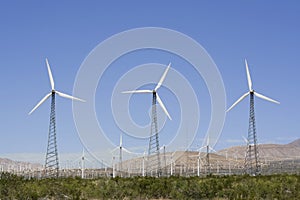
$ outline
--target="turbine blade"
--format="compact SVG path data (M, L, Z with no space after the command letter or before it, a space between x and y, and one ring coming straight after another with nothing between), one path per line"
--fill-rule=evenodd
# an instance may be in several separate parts
M48 71L49 79L50 79L51 89L54 90L54 82L52 74L49 63L47 57L46 59L46 63Z
M157 91L161 86L166 77L167 74L170 68L171 64L170 62L167 68L163 74L160 80L154 90Z
M252 82L249 70L248 64L246 59L245 58L245 63L246 67L247 77L248 83L249 91L252 91Z
M122 133L121 131L120 138L120 145L118 146L122 147Z
M242 137L246 144L248 144L248 140L243 136Z
M163 150L165 147L165 145L162 145L159 149L159 150Z
M30 111L28 115L30 115L32 113L43 103L50 97L52 93L50 93L46 95L34 108Z
M153 93L153 91L151 90L135 90L131 91L123 91L122 93L126 94L137 93Z
M111 153L112 153L120 149L120 147L115 147L112 151L111 149Z
M133 154L135 153L131 152L125 148L122 147L122 150L129 154Z
M166 115L167 115L170 120L172 120L172 119L169 114L167 110L162 101L157 93L156 92L156 97L157 101L164 111Z
M207 148L207 146L202 146L204 147L199 148L197 151L201 152L202 149Z
M209 146L209 149L214 152L216 153L217 151L213 149L213 148Z
M254 95L260 98L274 103L279 104L281 103L277 101L263 95L256 92L254 92Z
M237 100L226 112L228 112L240 102L247 96L249 95L249 92L246 93Z
M57 93L59 96L73 100L82 101L80 102L85 102L85 100L80 99L76 97L71 96L57 91L54 92Z
M209 145L209 136L208 134L207 141L207 145Z

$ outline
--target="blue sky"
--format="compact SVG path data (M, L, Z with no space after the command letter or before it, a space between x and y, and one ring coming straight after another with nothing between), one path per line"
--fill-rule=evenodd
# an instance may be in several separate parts
M172 29L188 35L203 46L215 62L222 76L226 91L228 107L247 90L247 86L244 59L247 58L252 76L254 89L281 102L280 106L257 99L255 103L258 139L260 143L287 143L299 137L299 84L299 66L300 4L296 1L285 2L281 1L228 1L224 2L216 1L176 1L132 1L128 2L114 1L91 1L87 2L77 1L52 2L30 1L2 1L0 8L0 22L1 26L0 37L0 65L1 69L0 80L1 94L0 115L1 127L0 154L21 153L44 153L46 149L50 107L50 100L42 106L31 116L26 115L38 101L50 90L50 86L44 60L48 57L58 90L71 94L78 69L85 58L94 47L110 36L129 29L143 27L160 27ZM59 152L64 153L80 152L82 148L72 117L72 103L68 100L57 98L57 119ZM219 143L214 147L218 149L234 145L241 145L248 128L249 103L246 99L227 115L223 131ZM192 147L196 147L207 127L209 113L205 105L210 102L206 93L200 104L203 109L202 117L204 126L200 125L199 136ZM135 65L143 62L161 62L165 65L168 59L156 52L150 52L147 58L140 59ZM174 59L174 68L185 75L192 74L192 70L179 67L182 61ZM196 88L199 84L200 90L207 93L202 80L192 76L191 84ZM132 109L140 125L146 123L148 118ZM118 144L118 134L113 133L112 139ZM135 101L152 102L147 97ZM108 131L115 132L115 127L108 127ZM101 105L96 105L97 110L101 113ZM125 61L133 65L129 54L129 60ZM108 85L115 84L111 81ZM109 92L109 87L104 90ZM198 98L203 94L197 94Z

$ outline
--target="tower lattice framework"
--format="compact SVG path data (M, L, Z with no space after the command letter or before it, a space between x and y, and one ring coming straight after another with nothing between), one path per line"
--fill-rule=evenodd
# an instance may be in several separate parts
M45 173L46 177L58 177L59 175L59 168L58 155L56 137L56 127L55 108L55 92L52 92L51 99L51 104L50 123L49 128L48 141L46 157L45 164Z
M120 175L122 178L122 169L123 171L122 166L122 146L118 147L120 148L119 151L119 169Z
M156 108L156 92L153 92L152 107L151 125L151 129L150 136L148 153L147 170L147 176L156 176L158 177L162 175L161 165L160 156L160 151L158 133L157 115Z
M254 92L250 92L250 107L249 126L248 130L247 147L245 161L244 167L245 169L245 173L252 175L256 175L260 173L259 154L257 142L256 127L255 121L254 102Z
M206 173L209 174L211 173L210 159L209 146L208 144L207 146L206 149L207 147L206 152L206 169L207 169Z

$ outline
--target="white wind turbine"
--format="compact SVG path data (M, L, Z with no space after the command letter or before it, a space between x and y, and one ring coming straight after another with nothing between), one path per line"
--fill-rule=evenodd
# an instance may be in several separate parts
M200 176L201 168L202 164L200 164L206 162L206 164L207 168L208 166L208 173L210 173L210 159L209 155L211 151L215 152L217 151L213 149L209 144L209 134L206 139L206 144L195 151L199 152L198 153L198 155L189 156L192 157L197 157L197 176ZM205 160L207 161L203 161L204 158L201 158L201 154L203 149L205 149Z
M254 102L254 96L266 100L270 102L279 104L279 102L274 100L259 93L253 90L252 86L252 82L248 66L247 60L245 58L245 63L247 76L248 84L249 91L240 97L227 111L228 112L229 111L245 98L249 95L250 97L250 113L249 122L248 137L247 141L248 141L246 156L245 161L245 167L246 173L253 175L257 175L260 171L259 161L258 154L257 144L256 127L255 123Z
M46 57L46 63L49 77L51 86L51 92L46 95L29 113L29 115L32 113L51 96L51 104L50 123L49 128L48 143L46 156L45 167L45 171L47 176L56 176L56 178L59 174L59 170L58 155L56 139L56 129L55 108L55 98L56 94L62 97L70 99L84 102L84 100L83 100L55 90L55 86L54 81L50 67L50 66L48 61Z
M145 175L145 156L146 152L143 153L142 162L142 177L146 176Z
M166 150L166 145L165 144L161 146L159 150L161 151L162 149L163 153L163 167L162 167L164 170L164 175L167 175L167 165Z
M205 148L206 150L206 162L208 169L208 173L210 173L210 156L209 158L210 154L211 151L216 152L209 144L209 135L207 135L206 144L206 145L200 148L199 151L198 166L198 177L200 174L200 163L201 159L200 156L201 150Z
M157 171L157 176L160 176L161 174L160 152L160 150L158 136L158 130L157 119L156 106L157 102L161 107L170 120L172 120L171 117L162 101L159 96L157 92L163 83L170 68L171 64L172 63L170 63L163 74L161 78L156 86L153 90L139 90L127 91L121 92L126 94L131 93L147 93L152 94L152 110L151 125L151 129L149 145L148 156L147 169L147 173L151 173L151 171ZM153 159L155 154L156 155L156 159L152 160L152 169L150 169L149 162L150 164L150 160L149 160L151 155L153 155L152 157Z
M82 152L82 154L80 158L81 162L80 160L81 168L81 177L82 179L86 178L85 174L86 164L85 165L86 161L87 161L91 163L93 163L88 159L87 158L85 155L85 151L83 147Z
M133 152L131 152L125 148L123 146L122 137L122 133L121 131L120 137L119 146L118 146L111 151L114 152L118 150L119 150L119 170L121 174L122 171L122 163L123 151L125 151L125 152L130 154Z

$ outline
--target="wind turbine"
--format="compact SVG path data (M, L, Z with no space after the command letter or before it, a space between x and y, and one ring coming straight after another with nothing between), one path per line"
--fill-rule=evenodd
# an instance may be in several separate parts
M203 146L196 150L197 152L198 150L198 155L192 156L190 157L197 157L197 176L200 176L201 168L201 162L205 163L204 162L203 160L202 162L201 155L202 149L205 149L206 151L206 157L205 157L207 168L208 166L208 173L210 173L210 159L209 155L211 151L216 152L209 144L209 136L208 134L206 141L206 145Z
M189 158L195 158L196 156L197 160L196 158L197 164L197 176L199 177L200 176L201 168L201 162L202 164L201 158L201 154L200 156L201 152L201 149L205 148L207 146L203 146L205 147L202 147L196 150L196 153L198 150L198 154L196 155L189 156Z
M163 151L163 167L161 168L165 169L163 171L165 172L161 175L165 175L166 177L167 173L167 167L166 152L166 145L165 144L161 146L160 149L161 150Z
M121 131L120 137L120 141L119 146L118 146L114 149L111 151L114 152L117 150L119 150L119 171L121 174L122 170L122 162L123 150L127 153L132 154L132 152L131 152L125 148L124 149L122 142L123 144L122 139L122 133Z
M48 139L47 154L46 152L45 170L46 176L52 177L54 176L58 177L59 173L59 168L58 155L56 137L56 129L55 108L55 98L56 94L62 97L70 99L84 102L84 100L83 100L55 90L55 86L54 81L50 67L47 57L46 59L46 63L51 86L51 92L44 97L29 113L29 115L31 114L42 104L51 96L51 106L50 121Z
M247 76L248 84L249 91L240 97L227 111L228 112L229 111L245 98L249 95L250 97L250 113L249 122L248 137L247 142L248 142L245 160L245 167L246 173L250 174L251 175L256 175L260 173L259 158L257 144L256 126L255 122L254 103L254 96L265 100L273 103L280 104L279 102L274 100L259 93L253 90L252 86L252 82L248 66L247 60L245 58L245 63Z
M145 175L145 154L146 152L143 153L142 162L142 177L146 176Z
M176 171L176 167L174 159L173 159L176 152L175 150L173 153L171 153L170 170L170 176L173 176L173 166L174 164L175 173Z
M88 159L87 158L85 155L85 151L83 147L82 151L82 154L80 158L81 162L80 160L81 168L81 177L82 179L86 178L85 172L86 168L86 163L85 165L86 161L87 161L91 163L93 163Z
M172 120L167 110L159 96L157 92L158 90L161 86L166 77L171 65L171 63L170 62L158 83L154 89L152 90L139 90L127 91L121 92L126 94L131 93L148 93L152 94L152 105L151 124L151 128L149 146L148 152L147 173L151 175L151 171L157 171L157 176L160 176L162 172L161 170L160 151L158 135L158 130L157 117L156 106L157 102L161 107L170 120ZM149 165L150 161L151 163L151 168ZM155 157L156 154L156 159Z
M205 148L206 150L206 163L208 168L208 172L210 175L211 170L210 163L210 159L209 155L210 157L210 152L212 151L216 152L209 144L209 134L207 137L207 141L206 146L201 147L199 150L199 159L200 157L200 153L201 149Z
M85 158L86 160L85 156L84 147L83 149L81 159L81 178L84 179L85 177Z

